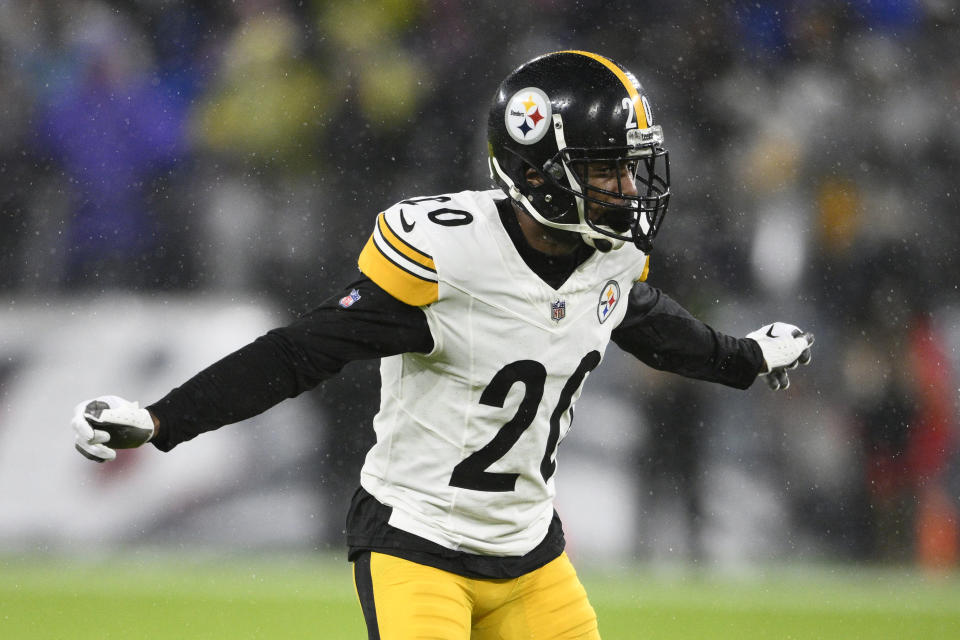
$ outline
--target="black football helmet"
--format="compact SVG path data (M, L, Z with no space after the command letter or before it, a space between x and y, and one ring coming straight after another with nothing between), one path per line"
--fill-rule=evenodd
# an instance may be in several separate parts
M650 106L636 77L618 64L602 56L584 51L562 51L539 56L514 70L499 86L490 110L488 124L488 145L491 176L501 188L541 224L581 234L584 242L604 252L630 242L648 253L666 213L670 195L669 162L661 127L653 124ZM615 169L617 191L589 184L591 175L612 175ZM530 168L541 178L530 182L527 173ZM624 184L627 171L633 179L633 184ZM592 208L600 215L587 215Z

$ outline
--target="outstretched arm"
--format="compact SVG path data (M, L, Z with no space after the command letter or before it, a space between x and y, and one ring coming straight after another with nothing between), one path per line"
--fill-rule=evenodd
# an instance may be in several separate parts
M78 449L88 457L101 460L112 459L111 449L138 446L148 441L164 452L200 434L259 414L285 399L296 396L339 372L349 361L376 358L407 352L429 352L433 347L433 340L422 309L398 301L364 276L288 326L271 331L203 370L140 413L131 410L116 414L130 417L143 427L147 424L143 414L150 415L155 430L136 441L122 439L120 434L129 431L130 424L105 421L86 408L92 401L79 404L74 420ZM127 408L122 399L116 398L113 404ZM97 398L109 405L108 397Z
M651 367L698 379L715 382L742 389L750 386L758 375L765 375L772 389L785 388L789 383L785 370L809 362L813 337L790 325L779 323L766 326L744 338L737 338L717 331L697 319L663 292L639 281L631 289L626 317L612 333L613 341Z

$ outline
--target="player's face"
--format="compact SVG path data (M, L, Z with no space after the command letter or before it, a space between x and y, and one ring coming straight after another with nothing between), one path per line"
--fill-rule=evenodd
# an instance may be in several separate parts
M583 168L585 175L581 176L587 184L590 196L602 202L623 206L629 205L630 201L621 196L634 197L638 195L636 180L637 165L635 161L610 161L608 162L591 162ZM601 204L587 200L585 215L594 223L607 226L619 233L624 233L629 230L632 217L629 211L608 209Z

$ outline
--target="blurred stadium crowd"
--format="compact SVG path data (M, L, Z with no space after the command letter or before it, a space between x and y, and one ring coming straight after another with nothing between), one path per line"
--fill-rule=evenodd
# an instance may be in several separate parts
M679 522L669 544L691 558L710 557L713 468L737 464L775 505L784 522L770 554L810 553L833 557L957 566L960 500L958 385L960 238L960 11L951 0L840 0L720 2L391 0L179 2L160 0L0 1L0 285L7 299L45 299L122 289L160 297L169 292L252 292L296 315L353 278L356 258L377 212L400 198L487 186L485 139L487 106L499 79L529 56L563 48L594 49L631 67L645 86L671 152L674 198L652 262L650 280L716 327L742 334L774 319L793 321L817 334L814 360L786 394L736 393L664 377L632 363L616 362L587 387L631 400L622 428L642 431L631 454L642 487L640 540L654 540L657 515ZM318 415L335 416L320 464L337 501L354 485L356 460L370 434L356 428L376 406L376 364L358 364L315 394ZM637 553L656 553L641 541Z

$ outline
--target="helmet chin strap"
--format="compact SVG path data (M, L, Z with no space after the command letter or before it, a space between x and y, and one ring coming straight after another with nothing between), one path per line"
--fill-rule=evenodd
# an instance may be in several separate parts
M581 238L585 244L603 253L618 249L622 247L625 241L616 239L604 237L601 239L585 234L581 234Z
M497 176L507 185L510 198L519 203L529 215L531 215L536 221L545 226L565 231L576 233L584 233L590 228L585 225L554 222L543 217L526 195L522 193L509 176L503 171L495 157L490 156L489 161L491 169L491 174Z

